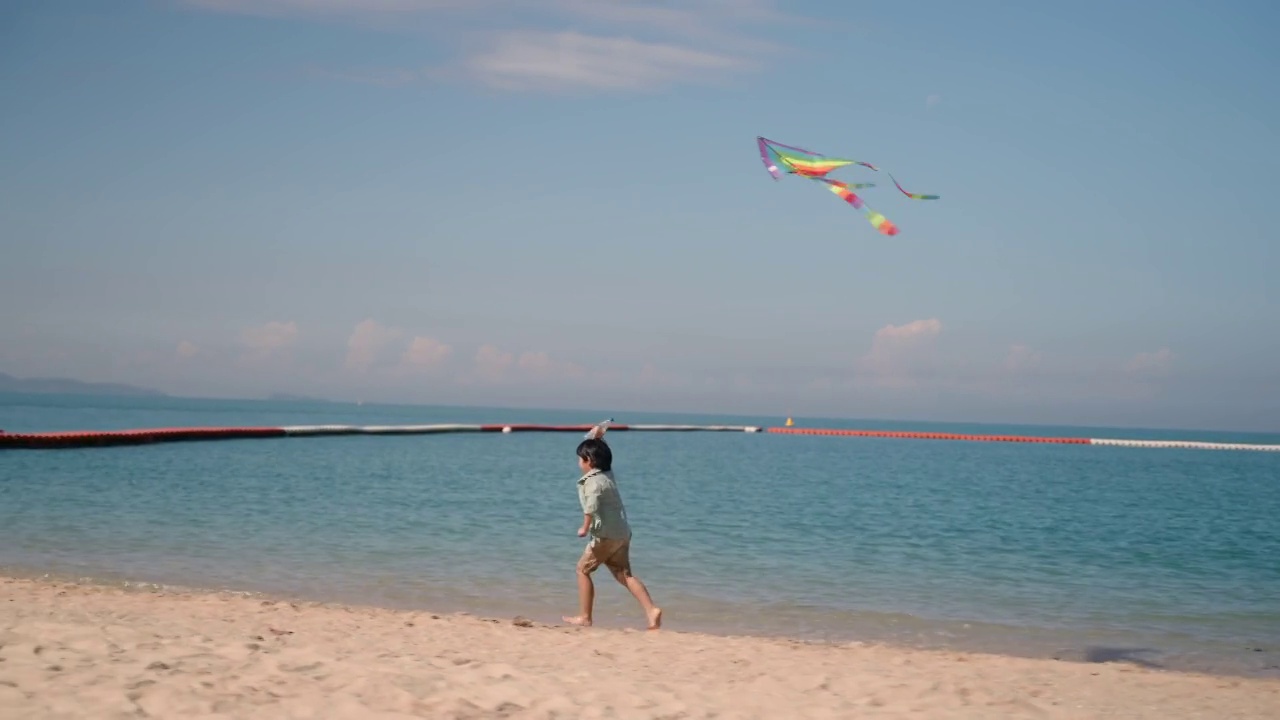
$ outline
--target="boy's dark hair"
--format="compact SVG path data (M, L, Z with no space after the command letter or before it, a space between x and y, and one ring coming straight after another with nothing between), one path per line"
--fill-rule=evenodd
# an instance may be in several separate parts
M588 461L593 468L603 471L610 471L612 463L612 453L610 448L603 440L593 438L582 441L577 448L577 455L581 458Z

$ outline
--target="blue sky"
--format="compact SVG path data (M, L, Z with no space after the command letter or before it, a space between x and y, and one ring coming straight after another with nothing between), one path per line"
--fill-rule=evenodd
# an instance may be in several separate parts
M959 420L1280 429L1280 315L1274 203L1280 189L1280 53L1274 40L1280 9L1268 2L914 2L719 0L123 0L119 2L7 2L0 16L0 372L136 383L183 395L246 397L277 391L353 400ZM863 197L902 228L894 238L877 235L861 214L811 182L769 179L753 146L756 135L874 163L938 202L908 201L881 171L840 170L841 178L879 183Z

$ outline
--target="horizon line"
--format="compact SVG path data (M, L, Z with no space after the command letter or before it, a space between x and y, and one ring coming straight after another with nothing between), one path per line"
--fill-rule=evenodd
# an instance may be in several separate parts
M597 415L619 418L629 413L648 416L707 417L757 421L764 418L777 417L779 427L787 418L814 421L888 423L952 426L1055 428L1083 430L1161 431L1280 436L1280 428L1271 430L1231 428L1219 429L1173 426L1085 424L1069 424L1034 422L923 419L844 415L764 414L706 411L637 410L624 408L604 409L599 408L510 405L487 403L447 403L371 401L324 398L284 392L270 393L266 396L217 396L185 395L118 383L96 383L65 378L40 378L70 380L92 385L124 386L147 392L134 394L78 392L31 392L0 390L0 396L65 397L107 399L166 399L203 402L304 403L380 408L428 408L474 410L512 410L530 412L580 413L593 417ZM755 423L767 428L769 423ZM270 395L287 396L274 398Z

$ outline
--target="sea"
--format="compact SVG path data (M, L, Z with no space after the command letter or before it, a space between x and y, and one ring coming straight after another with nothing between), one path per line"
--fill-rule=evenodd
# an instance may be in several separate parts
M607 434L633 531L632 565L663 609L666 629L837 643L877 643L1248 676L1280 677L1280 453L743 433L626 431ZM218 591L555 622L577 610L573 567L582 550L575 450L579 433L478 434L294 437L54 450L0 450L0 574L112 585L147 593L160 588ZM0 430L18 432L252 425L479 423L591 424L611 415L618 422L780 426L784 418L735 416L202 399L0 394ZM1007 434L1280 443L1279 435L1106 428L1003 426L796 417L796 426ZM626 590L604 572L597 574L596 623L606 627L643 627L643 615Z

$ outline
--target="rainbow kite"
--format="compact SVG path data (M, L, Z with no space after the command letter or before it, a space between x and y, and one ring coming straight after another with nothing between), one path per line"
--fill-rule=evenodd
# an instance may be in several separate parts
M811 151L773 141L759 136L757 142L763 164L775 180L780 180L784 172L827 184L830 190L855 208L862 210L873 227L883 234L891 236L898 234L898 228L882 214L868 207L852 190L875 186L870 183L848 183L828 178L828 174L837 169L852 165L859 165L878 172L880 168L866 162L844 158L833 158ZM895 185L908 198L920 200L937 200L940 196L908 192L889 174Z
M822 178L833 170L850 165L861 165L874 170L879 169L868 163L850 159L830 158L814 152L772 141L758 136L758 145L763 162L775 180L780 179L779 165L785 166L787 173L814 178Z

